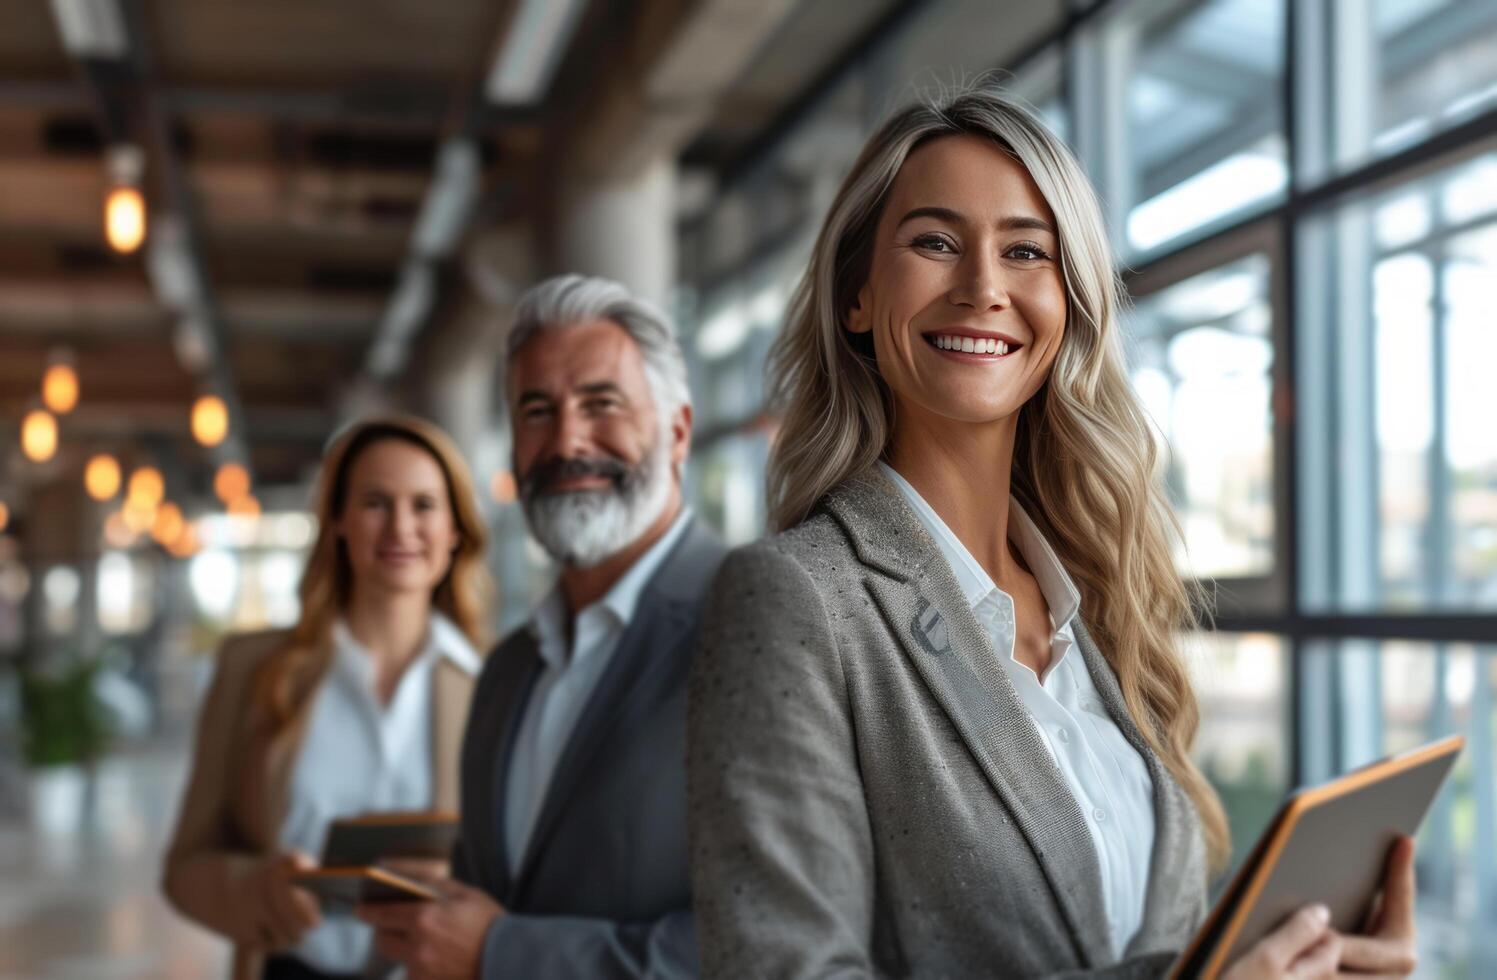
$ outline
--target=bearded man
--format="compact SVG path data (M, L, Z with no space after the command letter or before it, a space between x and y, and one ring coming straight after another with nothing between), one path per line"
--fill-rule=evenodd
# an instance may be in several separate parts
M559 581L528 624L505 639L489 657L474 694L463 751L461 837L453 868L457 881L437 883L440 901L361 908L360 915L377 927L376 948L406 965L411 979L685 977L698 972L686 850L685 717L688 664L702 604L725 549L683 505L681 470L689 452L692 416L684 359L669 319L615 282L572 275L544 281L522 297L507 341L505 373L516 472L529 530L560 567Z

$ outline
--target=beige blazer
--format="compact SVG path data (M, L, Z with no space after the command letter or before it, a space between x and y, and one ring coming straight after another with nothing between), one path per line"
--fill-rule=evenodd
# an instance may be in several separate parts
M229 638L220 649L213 683L201 708L191 774L165 862L163 888L172 905L185 916L228 938L235 946L231 976L236 980L259 980L266 952L254 931L254 920L241 901L242 883L260 858L274 853L287 802L285 797L313 698L297 697L302 710L279 734L271 735L263 713L252 704L253 684L261 664L290 640L290 631L269 631ZM433 673L433 807L454 811L458 809L458 763L469 702L475 680L445 658L438 661ZM329 648L302 682L304 695L324 679L332 656Z

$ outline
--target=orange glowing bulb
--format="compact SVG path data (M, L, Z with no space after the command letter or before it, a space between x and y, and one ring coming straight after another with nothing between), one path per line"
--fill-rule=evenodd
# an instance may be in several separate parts
M191 557L199 551L202 546L195 526L187 523L175 540L166 546L168 553L177 558L182 559Z
M249 494L251 483L249 474L245 467L237 463L229 462L219 467L214 479L214 489L216 494L223 503L228 504Z
M160 471L152 467L146 466L133 471L130 479L127 494L129 501L150 506L153 510L164 498L164 479Z
M218 446L227 436L229 425L228 409L222 399L213 395L204 395L195 402L191 414L191 429L194 437L202 446L209 447Z
M44 405L56 414L65 414L75 408L79 397L79 385L77 375L73 367L67 364L55 364L47 369L43 379L42 393Z
M147 223L144 199L139 190L129 186L117 186L109 192L105 205L105 227L106 237L111 248L122 254L128 254L137 250L145 239Z
M58 442L58 430L55 418L45 410L38 409L30 412L25 416L22 424L21 437L22 450L27 457L35 462L43 462L50 459L56 453Z
M186 525L182 512L175 503L166 502L157 510L151 532L157 542L165 547L170 547L182 534Z
M110 499L118 492L121 482L121 473L119 465L113 457L106 454L99 454L90 459L85 469L84 477L85 487L91 498L102 502Z

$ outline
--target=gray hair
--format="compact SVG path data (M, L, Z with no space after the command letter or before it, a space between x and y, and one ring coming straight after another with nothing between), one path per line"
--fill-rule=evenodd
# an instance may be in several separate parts
M673 324L662 309L634 295L622 284L605 278L568 274L546 279L527 290L518 301L514 320L506 339L504 371L517 351L539 332L570 327L589 320L604 319L615 322L631 336L641 350L657 411L665 419L677 408L691 406L686 363Z

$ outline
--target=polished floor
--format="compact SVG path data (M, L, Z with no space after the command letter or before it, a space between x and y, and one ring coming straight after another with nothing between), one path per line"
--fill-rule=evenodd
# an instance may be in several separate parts
M98 765L92 779L80 769L68 768L24 774L8 768L0 772L0 980L194 980L226 976L228 955L225 944L177 916L161 896L157 884L164 841L170 830L186 765L185 745L152 744L116 753Z
M227 973L228 951L226 944L174 914L159 892L158 879L162 852L173 821L187 763L186 738L179 741L151 743L115 753L99 764L92 778L76 767L23 774L0 762L0 980L193 980L224 977ZM1421 966L1415 977L1444 980L1488 975L1470 948L1476 929L1421 902Z

